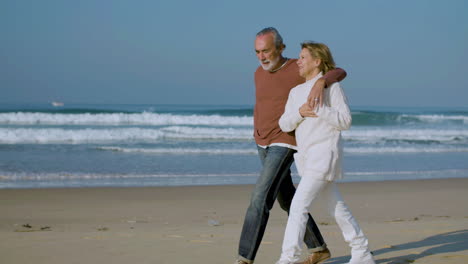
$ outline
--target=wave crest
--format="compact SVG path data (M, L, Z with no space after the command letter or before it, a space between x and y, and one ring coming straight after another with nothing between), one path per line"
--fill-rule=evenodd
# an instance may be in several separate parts
M244 116L199 115L186 115L160 114L147 112L139 113L104 113L94 114L90 113L72 114L31 113L23 112L17 112L15 113L0 113L0 124L15 125L100 125L104 126L115 125L149 125L153 126L168 125L230 125L245 126L252 125L253 121L252 117Z

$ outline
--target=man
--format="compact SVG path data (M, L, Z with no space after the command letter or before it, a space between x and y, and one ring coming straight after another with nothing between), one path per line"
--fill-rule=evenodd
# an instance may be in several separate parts
M306 82L303 78L299 76L299 71L296 63L297 59L290 59L283 57L282 53L286 47L278 31L272 27L261 30L256 36L255 43L256 55L260 64L255 73L256 101L254 112L254 135L257 145L259 156L263 167L251 197L250 205L247 210L239 244L239 255L235 264L248 264L253 263L265 230L270 212L276 197L282 209L288 212L295 192L295 188L292 181L290 170L296 147L294 132L288 133L282 132L278 124L279 118L283 114L290 90L297 85ZM310 254L304 264L316 264L330 258L330 253L313 218L309 215L304 241L309 249ZM325 86L344 79L346 73L340 68L329 72L314 85L308 98L310 105L314 107L321 102L322 92Z

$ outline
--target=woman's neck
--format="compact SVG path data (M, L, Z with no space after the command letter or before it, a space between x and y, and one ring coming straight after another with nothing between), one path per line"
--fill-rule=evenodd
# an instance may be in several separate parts
M306 76L305 80L306 78L306 81L312 80L314 78L320 73L320 71L318 68L316 69L307 76Z

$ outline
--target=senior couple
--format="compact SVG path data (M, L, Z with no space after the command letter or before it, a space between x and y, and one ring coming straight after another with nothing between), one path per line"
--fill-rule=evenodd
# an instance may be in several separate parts
M282 247L282 251L277 264L318 264L330 258L331 254L314 220L307 210L319 195L325 197L328 204L329 212L335 219L351 249L351 258L348 264L375 264L368 246L368 241L343 200L334 181L342 177L341 164L342 152L341 131L349 128L351 124L351 115L344 92L339 83L346 75L345 71L336 67L330 51L326 45L313 42L302 43L298 59L284 58L282 53L286 47L278 31L270 27L258 32L255 39L255 51L260 64L255 73L256 99L254 114L254 135L262 165L262 169L252 194L249 206L246 213L240 240L236 264L248 264L253 263L267 225L270 210L277 199L282 209L289 214ZM293 185L290 168L294 160L301 179L297 189ZM301 261L302 249L305 242L309 252L306 259Z

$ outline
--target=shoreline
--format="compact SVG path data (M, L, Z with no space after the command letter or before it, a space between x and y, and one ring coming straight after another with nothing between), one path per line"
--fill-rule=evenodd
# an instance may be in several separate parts
M220 185L214 186L121 187L0 189L0 254L5 263L30 263L32 258L37 263L133 263L234 263L245 211L248 205L253 185ZM463 263L468 261L468 209L465 204L468 199L468 178L337 183L344 198L367 236L378 263ZM344 264L349 258L349 248L344 241L337 225L329 216L320 199L312 209L312 213L332 253L332 259L325 264ZM274 263L279 256L287 216L276 203L271 212L266 232L256 259L256 263Z
M226 184L206 184L184 185L130 185L126 186L122 185L112 185L112 184L100 186L99 185L87 186L57 186L35 187L0 187L0 191L3 190L24 190L47 189L108 189L131 188L166 188L189 187L206 187L239 186L252 186L256 184L252 183L228 183ZM424 177L417 179L413 178L409 179L403 179L399 178L391 179L361 180L357 180L346 178L335 182L340 184L353 183L362 183L385 182L395 182L422 181L443 180L447 180L468 179L468 176L460 176L458 177L436 178ZM293 179L297 187L296 179L301 179L297 176L294 176ZM0 180L2 177L0 174Z

